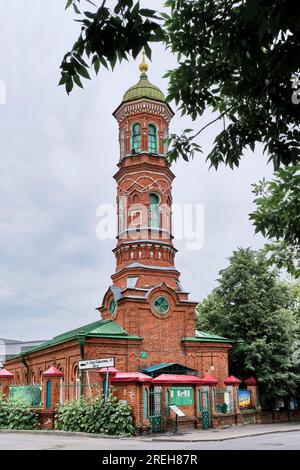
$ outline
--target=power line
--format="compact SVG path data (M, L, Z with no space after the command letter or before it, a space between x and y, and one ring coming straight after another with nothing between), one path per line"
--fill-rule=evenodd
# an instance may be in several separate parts
M78 312L73 311L63 307L61 307L55 304L50 303L34 297L30 296L26 294L4 286L0 286L0 289L5 290L7 291L23 297L33 301L38 302L51 307L64 311L83 317L87 317L87 315L82 314Z

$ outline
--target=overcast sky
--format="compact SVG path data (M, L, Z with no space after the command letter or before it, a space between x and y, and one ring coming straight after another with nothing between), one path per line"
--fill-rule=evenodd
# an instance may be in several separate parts
M65 52L71 47L79 30L72 11L64 12L65 0L0 0L0 79L6 86L6 103L0 105L0 337L19 339L45 339L69 329L97 320L99 314L93 309L101 304L102 298L110 283L110 276L114 271L113 240L100 241L96 236L97 208L101 203L115 203L116 187L113 179L119 155L117 123L111 114L119 104L125 91L139 80L138 60L116 66L113 73L101 69L99 76L86 83L84 90L76 89L67 97L63 87L58 87L60 62ZM182 273L183 289L190 291L192 300L202 300L214 287L218 272L227 265L226 259L235 248L251 246L257 249L263 245L263 239L256 235L248 219L252 206L251 184L272 174L272 168L260 151L246 153L239 169L233 171L229 169L210 170L204 159L219 128L217 124L209 128L198 140L205 152L190 163L178 162L172 168L176 176L173 195L175 203L205 204L204 244L200 251L187 251L183 240L174 240L178 249L177 266ZM174 57L157 44L153 51L153 60L148 73L150 81L166 92L168 82L162 78L166 70L177 65ZM177 132L191 126L191 122L177 113L171 124L171 132ZM211 115L206 115L195 124L198 128L210 120ZM46 303L40 303L23 296L19 293L41 300ZM163 1L155 0L155 7L161 5ZM146 0L142 4L150 5L154 3Z

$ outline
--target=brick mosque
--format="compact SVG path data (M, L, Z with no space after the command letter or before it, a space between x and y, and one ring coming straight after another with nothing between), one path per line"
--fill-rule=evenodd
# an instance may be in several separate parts
M116 259L116 268L111 277L111 284L104 296L102 303L98 308L98 318L92 323L59 335L50 340L35 347L8 361L5 365L13 375L15 384L40 384L44 373L50 368L60 371L66 384L74 384L79 380L84 381L77 364L81 360L115 357L115 370L111 375L112 383L118 385L123 399L130 388L130 383L147 383L163 376L166 383L187 383L207 378L222 386L228 375L228 353L231 347L230 340L205 332L196 330L195 317L196 302L189 299L189 294L181 287L179 271L175 267L176 249L173 244L172 228L172 183L175 177L165 156L167 149L166 140L169 134L169 125L174 114L160 89L149 82L147 74L148 67L143 56L139 81L126 92L121 103L113 114L118 124L119 133L120 155L117 172L114 176L117 186L118 232L116 246L113 251ZM133 388L130 393L135 416L142 405ZM93 372L92 381L101 380L99 372Z

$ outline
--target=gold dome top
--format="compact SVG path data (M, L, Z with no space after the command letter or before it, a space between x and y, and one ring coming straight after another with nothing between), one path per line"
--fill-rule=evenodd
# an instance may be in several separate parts
M154 100L159 101L165 102L165 97L161 90L157 87L151 84L148 79L147 72L149 67L145 60L145 51L143 48L142 55L142 63L138 66L141 73L139 82L127 90L123 98L123 102L130 101L141 98L149 98Z
M139 68L142 74L146 74L146 71L147 73L149 67L148 66L148 65L145 60L145 49L143 49L142 54L142 62L139 66Z

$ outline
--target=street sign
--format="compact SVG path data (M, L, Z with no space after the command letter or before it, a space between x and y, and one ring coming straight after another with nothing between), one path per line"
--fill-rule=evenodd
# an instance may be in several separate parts
M176 415L176 416L180 417L184 417L186 415L175 405L170 405L169 407Z
M115 363L115 362L114 358L107 358L103 359L99 359L91 360L79 361L79 369L82 370L87 370L110 367L114 367Z

